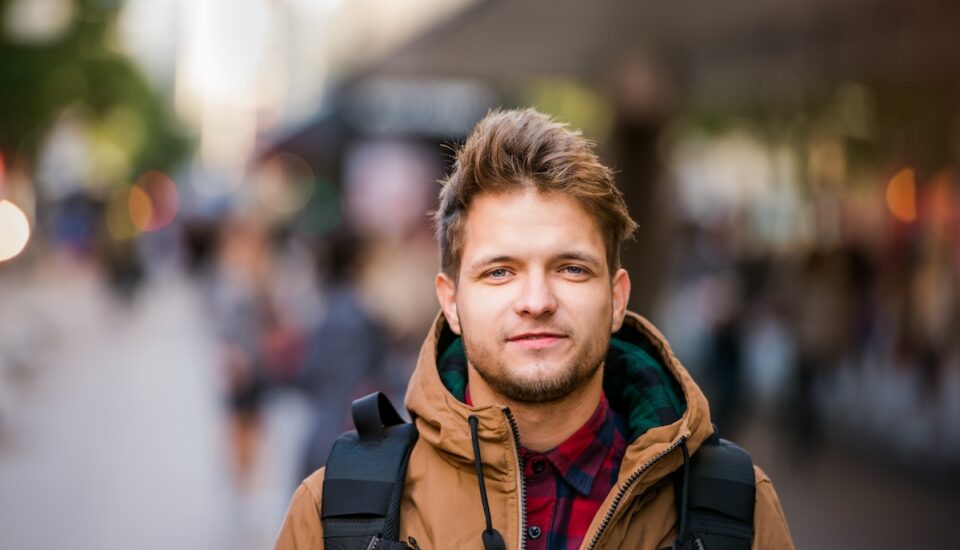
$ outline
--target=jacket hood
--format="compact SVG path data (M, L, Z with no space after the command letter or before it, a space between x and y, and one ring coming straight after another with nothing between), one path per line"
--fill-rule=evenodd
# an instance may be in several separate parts
M665 339L655 327L641 316L628 312L621 330L613 334L604 367L604 390L612 408L624 417L631 433L620 476L624 477L659 453L668 451L684 440L691 453L712 433L706 398L674 355ZM478 417L481 452L492 481L508 482L513 469L514 439L510 417L501 406L472 407L462 401L465 373L452 372L445 366L442 373L437 361L448 366L451 356L463 355L461 340L450 330L441 312L437 317L424 343L404 401L417 425L421 438L433 446L447 461L465 468L473 468L473 452L468 418L472 415ZM673 459L666 470L671 471L680 464Z

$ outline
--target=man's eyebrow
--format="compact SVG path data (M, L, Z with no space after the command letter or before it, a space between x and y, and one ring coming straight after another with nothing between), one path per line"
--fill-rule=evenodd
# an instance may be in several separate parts
M496 263L508 263L512 262L516 259L507 255L497 255L493 256L483 257L470 264L468 271L472 272L485 266Z
M598 257L588 253L577 251L571 251L569 252L565 252L557 256L558 259L565 260L574 260L597 265L601 263Z

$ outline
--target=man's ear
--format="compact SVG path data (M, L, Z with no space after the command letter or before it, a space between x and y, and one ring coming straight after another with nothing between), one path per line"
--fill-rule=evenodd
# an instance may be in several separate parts
M456 283L446 274L441 272L437 274L435 281L436 291L439 303L449 326L455 334L461 335L461 330L457 311L456 294Z
M628 272L624 268L619 268L612 279L612 316L611 333L618 331L621 327L624 319L631 290L631 284Z

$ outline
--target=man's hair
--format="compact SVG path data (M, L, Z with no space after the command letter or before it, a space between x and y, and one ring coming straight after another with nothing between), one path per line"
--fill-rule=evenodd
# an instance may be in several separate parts
M443 180L434 219L440 251L441 270L456 281L458 277L464 241L466 215L474 198L483 193L497 194L530 190L542 193L557 193L574 198L595 220L604 240L607 261L611 277L619 266L619 250L621 242L631 236L637 226L628 213L623 196L614 183L612 171L601 163L588 140L579 132L532 109L516 110L491 110L476 126L464 144L456 150L452 172Z

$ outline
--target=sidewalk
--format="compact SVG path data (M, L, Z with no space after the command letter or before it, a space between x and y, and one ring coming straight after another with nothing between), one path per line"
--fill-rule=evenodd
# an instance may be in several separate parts
M738 438L738 442L751 451L755 460L774 481L797 548L825 550L867 550L956 547L956 521L960 506L960 496L955 487L938 487L916 475L914 479L909 471L865 459L828 444L803 458L792 456L790 441L784 434L760 423L752 423Z
M109 550L134 547L140 550L211 550L231 548L232 509L223 422L213 370L213 350L197 301L189 286L177 281L148 288L129 308L115 301L94 277L65 273L37 280L5 281L18 296L33 295L21 311L5 310L3 326L8 328L31 315L46 317L50 321L43 364L35 365L35 376L20 387L16 408L8 411L0 448L0 548L15 550Z

